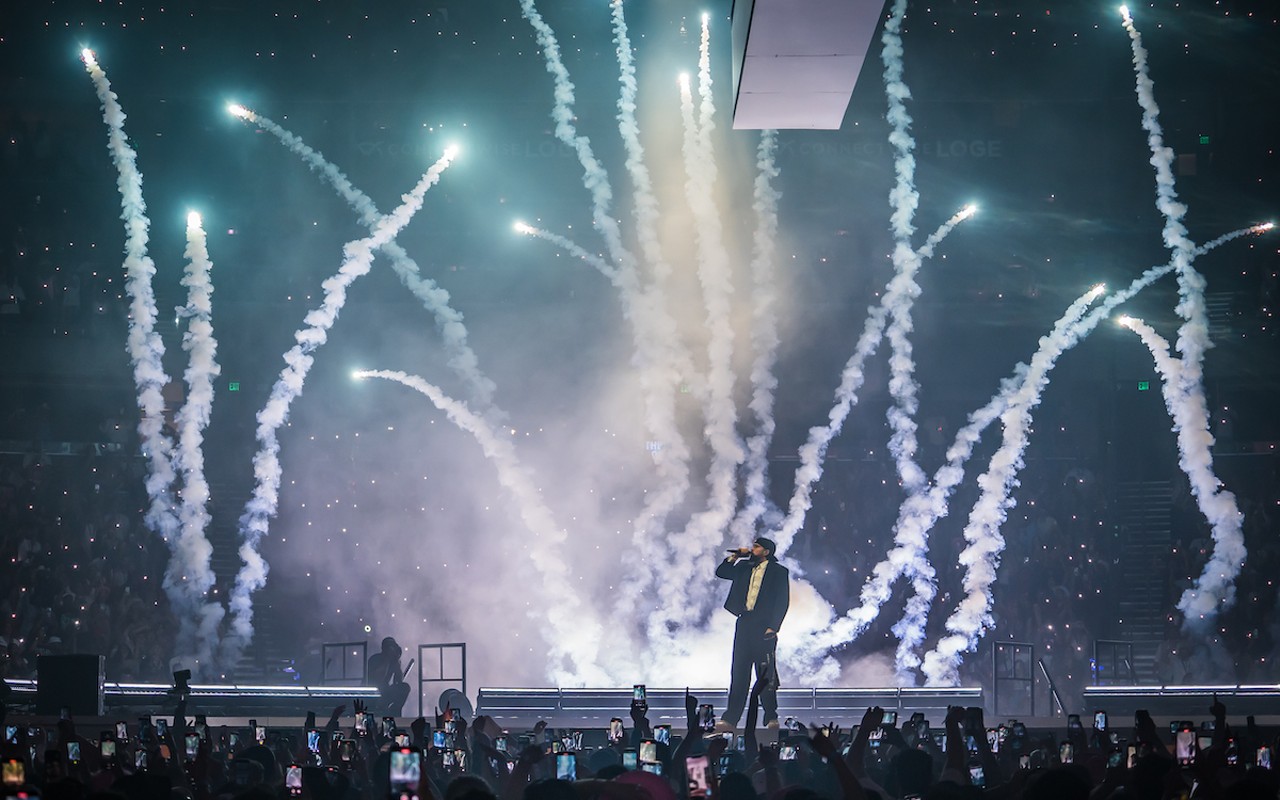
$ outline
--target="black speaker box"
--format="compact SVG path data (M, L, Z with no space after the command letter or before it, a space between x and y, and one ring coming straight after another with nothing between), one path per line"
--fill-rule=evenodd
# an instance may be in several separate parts
M105 715L104 701L105 659L103 655L83 654L37 656L37 671L36 714L57 715L63 707L75 715L100 717Z

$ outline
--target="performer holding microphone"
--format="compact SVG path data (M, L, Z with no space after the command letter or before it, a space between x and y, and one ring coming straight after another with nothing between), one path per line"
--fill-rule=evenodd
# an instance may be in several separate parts
M731 667L731 679L727 707L716 729L726 732L734 730L746 704L753 671L762 684L761 700L765 725L777 727L777 690L779 686L776 662L777 633L789 607L789 571L774 557L775 543L766 537L757 537L751 547L731 550L715 571L717 577L732 581L724 608L737 617Z

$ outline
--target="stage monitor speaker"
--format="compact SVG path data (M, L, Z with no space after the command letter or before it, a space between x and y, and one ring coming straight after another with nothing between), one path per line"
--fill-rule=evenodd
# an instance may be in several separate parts
M65 708L75 715L100 717L105 715L105 659L103 655L83 654L37 656L37 671L36 713L52 715Z

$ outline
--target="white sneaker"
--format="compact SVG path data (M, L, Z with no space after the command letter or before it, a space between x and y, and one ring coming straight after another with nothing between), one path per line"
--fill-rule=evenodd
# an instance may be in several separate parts
M722 719L716 722L713 730L717 733L734 733L736 729L735 724L727 722L728 721Z

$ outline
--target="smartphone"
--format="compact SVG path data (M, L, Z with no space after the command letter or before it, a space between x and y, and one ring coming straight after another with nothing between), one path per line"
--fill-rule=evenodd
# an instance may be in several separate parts
M78 763L81 759L81 747L79 741L70 741L66 743L67 751L67 760L71 763Z
M353 759L355 750L355 744L354 740L348 739L344 739L339 742L338 751L339 749L339 759L343 762L349 762Z
M710 731L714 729L716 720L714 712L713 706L709 704L701 704L698 709L698 721L700 728L704 731Z
M1108 723L1106 711L1096 711L1094 714L1094 721L1093 726L1096 731L1106 731L1108 728Z
M434 748L441 749L446 748L447 745L445 732L441 730L433 731L432 738L432 744Z
M1197 751L1203 751L1212 746L1212 736L1197 736Z
M157 736L162 738L168 735L168 721L162 717L155 720Z
M395 746L402 748L410 746L410 735L407 733L396 733L394 737Z
M878 749L881 745L884 733L882 728L877 727L871 730L868 735L869 746L873 749Z
M1138 749L1136 745L1128 745L1126 749L1126 763L1128 768L1132 769L1136 767L1138 759Z
M638 756L639 761L648 764L658 763L657 750L657 742L652 739L641 740Z
M5 730L5 740L7 744L17 745L18 739L19 726L15 725L6 725Z
M686 757L686 772L688 783L688 797L695 798L709 798L711 793L708 771L709 765L707 755Z
M985 788L985 775L983 767L980 763L973 763L968 766L971 784L975 787L981 789Z
M1272 750L1271 746L1261 746L1257 748L1256 759L1256 765L1261 768L1271 770Z
M1030 755L1025 753L1019 755L1019 769L1030 769Z
M779 746L779 761L792 761L797 759L798 752L796 746L788 744Z
M228 745L230 749L235 750L239 748L241 743L240 734L233 731L228 734Z
M135 753L134 765L136 770L146 770L148 766L148 756L147 751L143 749L139 749Z
M993 754L999 754L1000 739L1001 739L999 731L993 728L986 731L987 742L990 750Z
M1228 739L1225 753L1228 766L1234 766L1238 765L1239 759L1239 750L1234 738Z
M1072 764L1074 759L1074 745L1070 742L1061 742L1059 750L1059 759L1061 764Z
M415 749L408 747L403 747L390 750L389 771L389 784L392 797L405 798L413 798L417 796L418 787L421 779L421 754Z
M320 731L316 729L309 729L306 734L307 736L307 749L313 753L318 753L320 750Z
M1110 769L1120 768L1125 763L1124 758L1124 753L1118 749L1113 749L1109 752L1107 762L1107 768Z
M623 722L621 718L614 717L610 720L608 732L608 741L611 743L616 743L621 741L623 737Z
M638 755L636 749L632 748L625 748L622 754L622 765L625 770L636 770L638 767Z
M883 711L883 724L891 726L896 726L897 722L897 711Z
M1175 757L1180 765L1187 766L1194 764L1196 756L1196 738L1195 731L1188 728L1184 728L1175 734Z
M113 761L117 753L117 744L115 740L109 737L100 740L100 750L101 756L104 760Z
M663 724L654 727L654 737L657 742L669 746L670 742L671 726Z
M194 761L197 755L200 742L200 736L195 733L188 733L185 737L185 756L187 761Z
M3 763L3 784L8 787L20 787L26 783L24 762L20 759L8 758Z
M208 741L209 736L207 723L201 721L197 721L194 726L194 730L201 740Z
M289 795L294 796L300 796L302 793L302 767L297 764L291 764L286 768L285 785Z
M255 741L259 744L263 744L266 739L266 730L265 726L257 725L255 723L254 727Z
M556 778L561 780L576 781L576 754L565 752L556 755Z
M632 699L633 703L647 705L647 690L645 684L635 684L633 687L633 695Z
M494 743L495 749L499 752L504 753L508 753L508 736L504 734L495 738Z
M129 738L128 734L127 723L123 721L117 721L115 724L115 738L121 742L127 742Z
M363 736L369 735L369 730L373 720L373 714L366 712L361 712L356 715L355 725L358 735Z
M383 717L382 720L381 735L384 737L391 738L396 727L396 722L394 717Z

